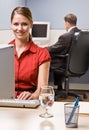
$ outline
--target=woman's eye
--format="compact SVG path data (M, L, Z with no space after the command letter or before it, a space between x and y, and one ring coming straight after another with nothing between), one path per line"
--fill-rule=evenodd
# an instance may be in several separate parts
M25 26L29 25L26 23L21 24L24 26Z
M16 26L19 24L17 23L12 24Z

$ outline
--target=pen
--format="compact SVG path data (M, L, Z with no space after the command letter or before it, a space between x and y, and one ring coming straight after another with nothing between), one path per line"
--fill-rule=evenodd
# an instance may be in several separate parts
M77 107L79 103L79 97L77 97L75 102L74 105L74 106L70 115L68 120L67 124L70 124L71 121L76 109L76 105Z

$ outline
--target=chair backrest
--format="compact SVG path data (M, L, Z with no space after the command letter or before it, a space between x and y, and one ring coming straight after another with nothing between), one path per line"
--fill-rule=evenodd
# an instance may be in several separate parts
M89 58L89 31L81 31L79 32L74 34L74 36L72 42L72 46L71 46L69 54L69 58L68 71L73 74L81 76L82 75L88 70Z

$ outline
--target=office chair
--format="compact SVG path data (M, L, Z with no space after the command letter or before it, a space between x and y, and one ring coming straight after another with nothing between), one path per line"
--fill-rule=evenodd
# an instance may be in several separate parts
M57 57L61 58L59 57L64 58L66 58L66 68L64 70L60 68L53 70L55 73L59 73L63 75L64 79L64 91L60 92L62 91L57 91L56 89L55 95L55 99L56 101L59 97L63 97L67 98L68 96L79 97L81 101L83 99L77 94L73 92L70 92L69 89L69 81L70 77L80 77L86 73L88 69L89 59L89 31L81 31L79 32L74 34L72 41L71 47L70 48L67 54L63 55L60 55ZM83 98L87 98L86 94L83 94Z

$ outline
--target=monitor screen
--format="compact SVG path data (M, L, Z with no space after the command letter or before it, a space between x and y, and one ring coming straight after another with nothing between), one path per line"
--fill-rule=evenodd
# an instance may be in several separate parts
M49 35L50 31L49 33L50 29L50 22L39 22L41 21L37 22L36 21L33 23L33 27L31 31L32 39L35 40L41 41L44 40L49 40Z

